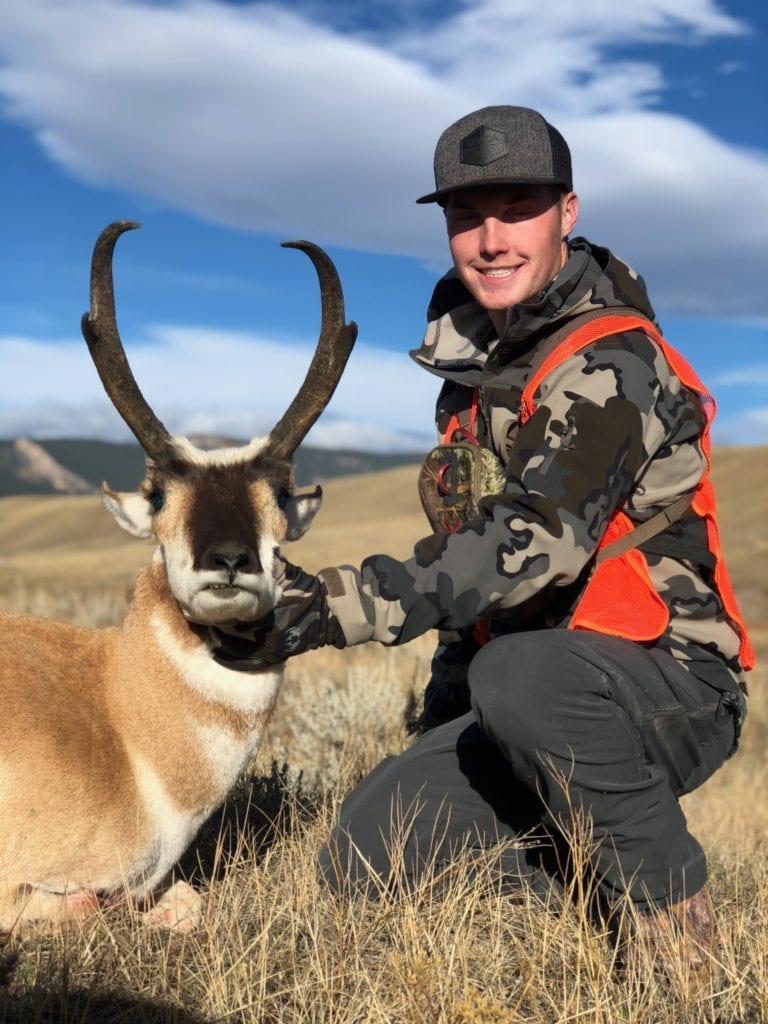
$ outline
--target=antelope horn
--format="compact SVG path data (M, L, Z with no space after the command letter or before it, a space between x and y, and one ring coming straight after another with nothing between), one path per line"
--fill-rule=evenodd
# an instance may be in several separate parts
M147 455L160 464L168 462L175 452L172 437L145 400L130 369L118 331L116 320L112 268L112 259L116 241L122 233L140 227L138 223L130 221L117 221L105 227L94 246L91 265L90 298L90 311L84 314L81 321L82 332L106 393L141 445Z
M341 376L357 337L357 326L354 322L344 323L344 302L340 281L334 265L326 253L315 244L305 241L287 241L282 246L303 250L313 262L319 279L321 294L321 328L317 346L305 378L296 396L269 436L270 449L279 458L290 461L294 453L332 397Z

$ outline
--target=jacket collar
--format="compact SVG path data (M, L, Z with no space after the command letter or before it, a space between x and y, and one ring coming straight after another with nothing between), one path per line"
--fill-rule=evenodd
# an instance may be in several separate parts
M409 353L419 365L440 376L476 386L489 355L494 352L494 362L512 361L534 348L537 340L569 318L592 309L632 306L656 322L642 278L630 267L606 249L592 244L580 237L569 242L569 258L559 274L543 292L530 302L511 307L508 311L504 336L498 339L487 312L474 301L466 301L444 312L429 323L421 347ZM469 292L453 288L452 299L469 298ZM452 271L442 282L456 275Z

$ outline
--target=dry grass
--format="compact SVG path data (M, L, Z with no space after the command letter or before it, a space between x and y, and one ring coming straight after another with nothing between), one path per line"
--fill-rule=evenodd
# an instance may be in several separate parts
M717 916L722 936L722 980L716 990L696 997L660 982L644 983L641 970L622 970L610 941L586 919L587 890L576 888L563 899L512 898L496 891L493 850L482 863L461 864L436 894L425 888L400 899L361 903L336 898L316 879L316 859L344 795L388 752L398 752L410 741L404 724L426 680L431 643L426 638L397 651L374 648L317 652L290 662L284 687L256 765L199 837L182 867L206 895L205 927L186 938L145 930L133 909L110 910L76 930L9 941L0 952L0 1022L223 1022L363 1024L615 1024L677 1024L690 1021L735 1024L768 1020L768 762L768 677L763 665L751 677L751 708L740 753L701 789L684 801L687 815L709 855ZM0 501L18 520L0 532L0 607L31 610L89 625L116 621L123 614L130 571L147 558L147 548L122 540L93 501L78 499ZM320 522L296 559L311 567L359 557L386 536L392 553L401 555L423 527L410 490L413 476L402 470L378 482L377 514L359 514L360 485L348 482L335 505L332 486ZM742 529L734 502L725 539L737 555L739 587L748 572L757 615L765 606L764 559L747 556L764 548L765 525L747 509ZM378 511L394 481L401 485L395 532L387 534ZM755 633L764 664L768 658L768 630ZM585 858L590 839L575 837L576 855ZM361 527L354 537L348 525L351 506ZM77 531L86 531L89 543L78 547Z
M183 1022L214 1021L352 1024L547 1024L584 1021L677 1024L681 1021L756 1022L768 1019L768 865L765 744L768 724L765 671L759 671L753 683L753 705L741 752L699 792L686 799L687 812L710 855L714 896L723 938L723 979L716 991L695 998L661 983L645 984L638 972L621 970L610 940L589 923L584 908L589 893L577 887L564 899L511 898L496 891L493 850L482 863L461 864L437 895L426 887L397 901L358 902L335 898L316 879L315 860L343 796L387 752L396 752L409 742L403 721L425 676L430 644L422 640L398 651L317 652L289 663L288 679L256 765L225 806L204 829L182 867L206 895L206 924L197 934L180 938L143 929L134 910L111 910L76 931L10 942L0 961L0 1021ZM590 841L583 835L574 841L583 859ZM768 656L768 636L760 645Z

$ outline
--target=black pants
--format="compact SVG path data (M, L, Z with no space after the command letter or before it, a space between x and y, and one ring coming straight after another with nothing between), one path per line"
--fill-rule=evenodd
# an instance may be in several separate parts
M689 832L677 798L706 780L734 750L744 701L725 670L721 688L699 681L668 654L613 637L578 631L554 630L506 635L490 642L471 662L469 679L473 711L420 737L401 755L385 759L343 802L338 823L320 858L321 870L332 886L375 895L394 886L417 882L426 871L439 872L462 851L524 836L530 841L505 845L499 868L512 884L526 883L537 889L561 878L566 871L562 837L572 827L574 811L590 820L594 845L591 859L600 898L610 902L626 892L639 907L674 902L699 890L706 880L706 861L700 845Z

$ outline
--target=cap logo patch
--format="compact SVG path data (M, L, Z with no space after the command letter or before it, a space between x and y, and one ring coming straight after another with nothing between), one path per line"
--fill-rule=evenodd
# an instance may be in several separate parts
M484 126L480 126L464 137L461 141L460 146L461 154L460 159L463 164L478 166L485 166L506 155L509 150L507 133Z

